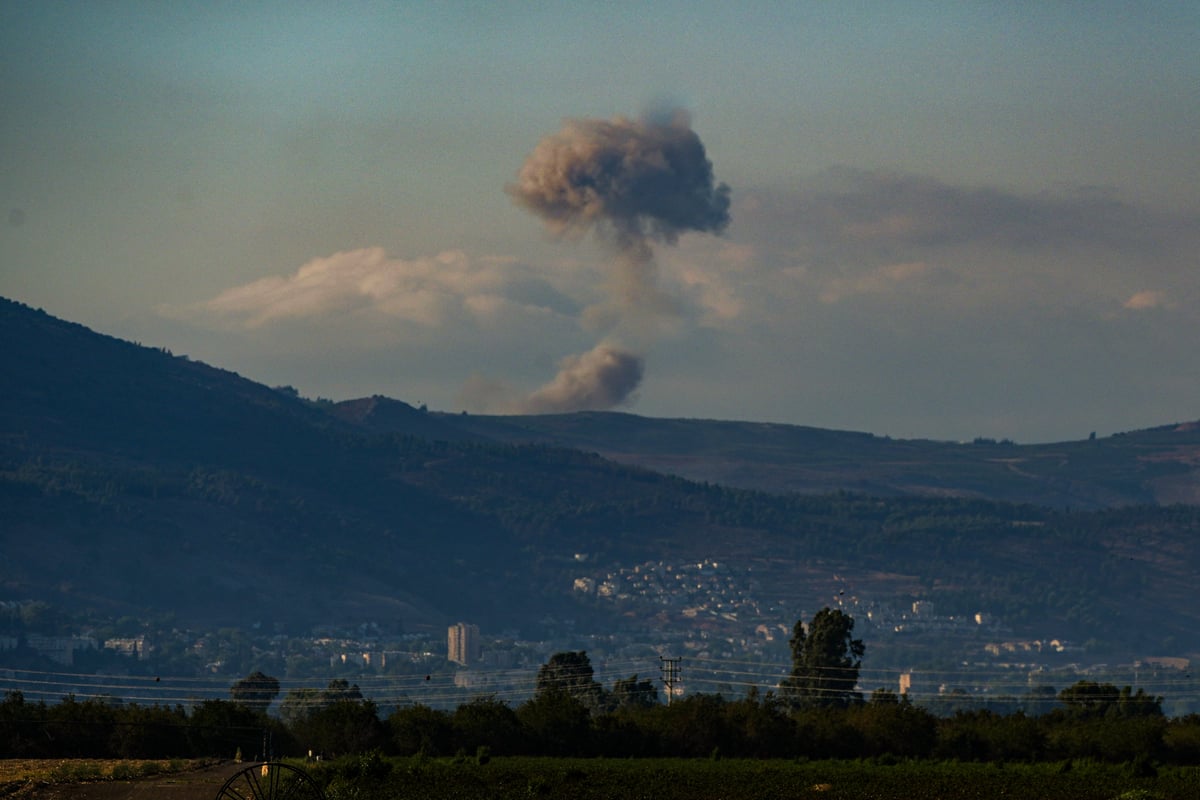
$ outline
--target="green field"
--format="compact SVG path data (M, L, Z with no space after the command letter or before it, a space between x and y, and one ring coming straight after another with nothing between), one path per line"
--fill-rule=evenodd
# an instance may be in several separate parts
M595 759L495 758L481 764L472 758L444 759L407 758L389 759L370 756L306 766L325 787L330 800L345 798L448 800L560 799L587 800L781 800L787 798L906 800L945 800L991 798L1053 798L1057 800L1106 800L1110 798L1181 800L1200 799L1200 767L1159 767L1069 762L1058 764L983 764L948 762L815 761L807 762L719 759Z

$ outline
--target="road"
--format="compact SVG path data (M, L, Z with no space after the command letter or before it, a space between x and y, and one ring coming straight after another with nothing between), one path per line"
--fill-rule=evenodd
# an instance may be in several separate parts
M196 771L152 776L130 780L39 786L23 790L16 795L17 800L215 800L218 792L229 778L247 767L247 764L230 761Z

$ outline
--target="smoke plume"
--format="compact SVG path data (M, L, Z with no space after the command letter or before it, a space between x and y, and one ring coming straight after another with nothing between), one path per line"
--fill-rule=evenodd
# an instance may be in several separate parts
M612 307L588 309L585 317L604 320L609 326L646 327L646 322L674 310L675 303L657 287L652 243L675 244L683 232L721 233L729 224L730 187L715 183L712 166L686 112L680 110L640 119L566 119L561 130L541 140L519 170L516 181L505 188L516 203L541 218L555 235L582 235L589 232L616 250L609 290ZM643 356L602 342L586 354L565 358L555 379L528 398L524 405L531 411L559 411L608 408L624 403L643 377Z
M648 259L648 242L656 240L674 244L681 233L688 231L719 233L729 224L730 191L725 184L714 185L712 165L685 111L674 111L664 119L634 120L619 116L611 120L567 119L561 131L542 139L519 171L517 181L506 188L517 203L541 217L555 233L592 229L611 238L621 249L640 248Z
M612 408L625 402L641 381L644 366L642 357L612 345L601 343L585 354L565 357L560 363L558 375L552 381L536 391L520 405L524 413L556 413L581 410L600 410Z

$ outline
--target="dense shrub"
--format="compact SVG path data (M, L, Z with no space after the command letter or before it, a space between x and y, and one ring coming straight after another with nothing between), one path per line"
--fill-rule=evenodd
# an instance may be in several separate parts
M1028 762L1134 764L1200 765L1200 715L1170 720L1158 714L1121 712L1121 694L1106 711L1062 709L1040 716L984 710L961 711L943 719L894 697L880 697L844 708L804 707L788 710L770 695L728 700L720 695L697 694L650 706L627 705L607 712L594 711L568 693L549 690L514 708L494 698L481 698L449 711L416 705L397 710L383 722L371 700L340 699L293 714L289 725L238 703L210 699L188 708L151 706L69 697L57 704L29 703L18 693L9 693L0 704L0 747L10 757L167 759L173 757L233 757L239 750L248 760L312 752L328 757L378 752L431 758L462 753L462 763L482 762L514 755L711 758L716 752L724 759L868 759L899 761L922 759L1003 763ZM1146 709L1135 695L1125 695L1134 701L1126 709Z

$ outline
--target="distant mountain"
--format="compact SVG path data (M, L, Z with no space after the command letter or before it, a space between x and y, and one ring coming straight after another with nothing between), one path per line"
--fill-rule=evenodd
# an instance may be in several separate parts
M1082 441L1029 445L980 439L969 443L923 440L898 440L869 434L781 424L685 419L653 419L612 412L583 412L571 414L536 416L459 416L447 418L459 431L496 441L538 443L595 452L612 460L698 481L770 492L819 493L846 490L882 496L913 495L977 498L1077 509L1093 509L1142 504L1200 503L1200 424L1191 422Z
M1194 603L1200 507L1156 504L1195 493L1198 433L1187 424L1059 445L913 442L794 426L695 420L657 420L622 414L496 417L429 412L382 396L339 403L315 402L167 352L118 340L10 301L0 300L0 533L0 599L42 598L70 610L117 615L167 613L196 626L273 622L293 626L372 620L417 628L465 618L492 627L534 628L549 618L576 620L580 629L611 630L641 625L696 626L695 613L630 594L623 606L578 588L636 564L718 561L735 571L758 610L717 614L703 624L737 631L762 620L788 624L844 592L899 604L925 598L952 614L983 611L1005 618L1017 635L1069 635L1142 651L1200 652L1200 611Z

